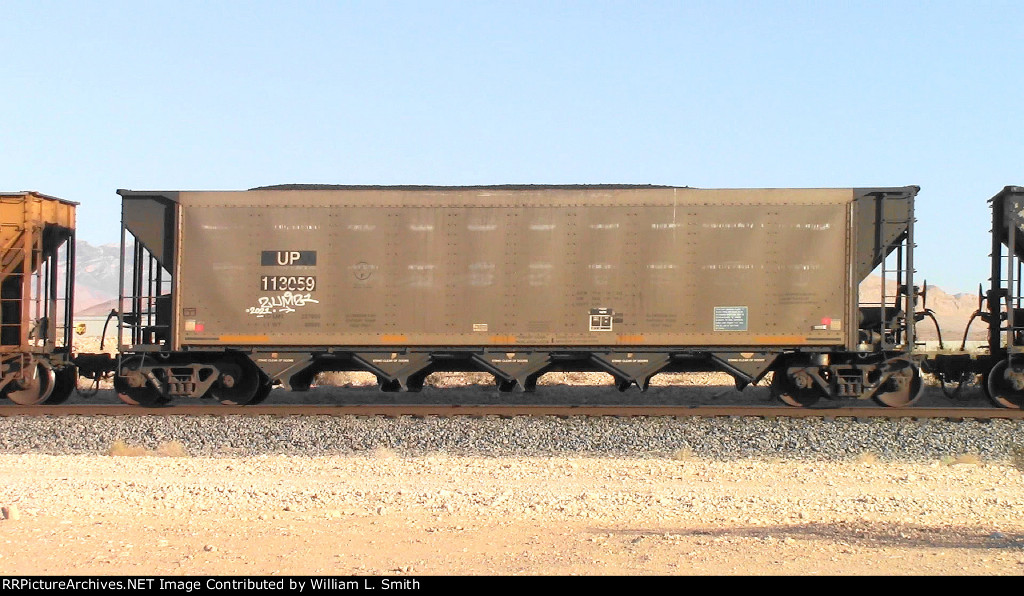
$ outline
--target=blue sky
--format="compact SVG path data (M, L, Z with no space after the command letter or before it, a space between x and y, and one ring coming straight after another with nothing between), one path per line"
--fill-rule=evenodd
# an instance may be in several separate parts
M826 187L919 185L917 275L948 290L972 292L987 276L988 199L1005 185L1024 185L1024 31L1024 2L786 2L782 1L636 2L300 2L64 2L0 0L3 49L0 55L0 190L37 190L79 202L79 237L96 244L118 240L118 189L236 189L287 182L382 184L643 183L712 187Z

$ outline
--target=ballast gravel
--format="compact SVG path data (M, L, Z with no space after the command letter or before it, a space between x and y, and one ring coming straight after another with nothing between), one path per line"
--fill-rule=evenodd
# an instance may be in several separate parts
M222 456L283 454L315 456L357 454L384 448L406 456L439 453L472 456L533 456L560 455L663 457L683 452L701 457L727 459L758 457L836 461L869 454L882 460L925 461L968 455L1004 461L1024 451L1024 421L923 419L907 418L611 417L483 417L249 416L181 416L177 415L32 417L4 416L0 405L0 453L102 454L117 442L153 450L162 444L175 443L191 456ZM593 384L542 386L533 394L500 393L488 385L467 383L467 375L441 377L420 393L382 393L372 386L321 386L305 393L274 389L266 404L417 403L428 404L547 403L594 405L627 402L655 405L757 405L771 400L765 387L751 387L740 393L728 385L729 377L715 373L656 377L660 384L649 391L620 393L608 385L599 385L601 374L569 373L581 378L561 379ZM948 400L937 386L925 387L920 407L988 406L979 389L971 387L958 402ZM102 390L94 396L75 395L70 403L120 404L113 390ZM683 381L690 384L672 387L669 383ZM446 386L453 377L459 385Z
M626 418L592 417L488 417L418 418L414 417L258 416L164 416L28 417L0 417L0 451L9 453L104 454L117 441L153 450L162 444L179 443L188 454L199 456L282 454L314 456L356 454L385 448L407 456L440 453L473 456L563 455L665 457L684 451L700 457L730 459L756 457L799 459L843 460L869 453L886 460L926 461L972 453L987 460L1006 460L1024 445L1024 421L951 421L947 420L822 418L768 419L749 417L683 418L641 417Z

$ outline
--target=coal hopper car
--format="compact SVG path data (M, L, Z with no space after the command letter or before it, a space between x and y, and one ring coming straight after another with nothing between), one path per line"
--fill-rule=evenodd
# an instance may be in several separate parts
M822 398L872 399L891 407L911 404L921 388L921 375L911 352L915 343L913 257L914 187L835 189L707 189L630 185L421 187L291 185L240 191L122 191L124 252L119 335L121 355L114 384L125 402L156 406L175 398L207 398L234 404L258 403L276 383L300 391L321 371L366 371L375 374L383 391L418 390L433 371L480 371L492 374L499 390L533 390L539 376L549 371L588 370L610 373L620 388L647 388L652 375L677 371L726 371L741 388L772 373L772 394L787 404L804 407ZM859 282L874 270L887 279L878 296L859 296Z

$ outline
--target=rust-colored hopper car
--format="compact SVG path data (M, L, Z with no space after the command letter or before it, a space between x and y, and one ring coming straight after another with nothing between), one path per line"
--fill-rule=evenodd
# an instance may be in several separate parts
M76 203L34 192L0 192L0 376L0 394L19 404L61 403L67 399L76 386L77 373L70 359L71 333L70 323L73 304L75 211Z

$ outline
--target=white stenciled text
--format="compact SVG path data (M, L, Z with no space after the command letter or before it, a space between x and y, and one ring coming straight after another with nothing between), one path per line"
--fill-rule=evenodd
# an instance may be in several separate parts
M287 291L278 295L262 296L258 298L258 305L246 309L247 314L254 315L259 318L269 315L280 313L290 313L311 303L319 303L319 301L312 298L310 293L303 294Z

